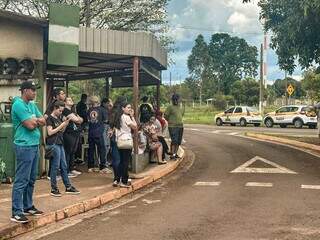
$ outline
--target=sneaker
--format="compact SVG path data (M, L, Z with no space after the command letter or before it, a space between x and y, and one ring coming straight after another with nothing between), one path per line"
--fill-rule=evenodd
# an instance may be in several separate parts
M83 173L81 172L76 170L72 170L71 173L77 175L79 175Z
M24 210L24 215L35 216L39 216L43 215L43 212L37 209L33 206L29 209L28 210Z
M88 168L88 173L90 173L94 172L94 168Z
M79 192L75 187L71 186L72 187L66 188L66 194L71 194L75 195L80 194L80 190Z
M74 178L78 176L79 175L74 174L71 172L69 173L68 174L69 179L70 178Z
M115 180L112 185L114 187L118 187L119 186L119 182Z
M108 168L106 167L102 169L98 172L102 173L109 174L113 172Z
M86 163L80 159L78 159L73 162L77 163L75 164L82 165Z
M29 222L28 218L23 214L16 214L18 215L13 215L10 219L11 221L19 223L25 223Z
M62 179L61 176L57 176L56 179L56 181L58 181ZM50 176L47 176L47 179L50 180L51 180Z
M52 189L51 191L51 195L55 197L61 197L62 196L59 190L60 189Z
M129 182L125 184L125 183L120 182L120 187L125 188L130 188L131 187L131 183L129 183Z

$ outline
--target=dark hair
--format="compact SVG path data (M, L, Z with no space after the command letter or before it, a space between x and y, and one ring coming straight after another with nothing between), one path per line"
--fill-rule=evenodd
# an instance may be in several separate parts
M56 88L54 89L53 90L53 97L55 97L55 98L59 95L61 91L65 91L61 88Z
M147 102L148 100L148 96L145 96L140 99L144 102Z
M88 94L82 94L81 97L81 101L84 100L86 100L88 96L86 95Z
M120 129L121 125L121 117L123 113L123 109L122 108L126 107L126 106L131 104L128 102L122 102L122 103L118 105L112 109L112 121L111 119L112 124L110 124L111 126L116 128L119 129Z
M65 105L66 104L62 101L55 101L53 104L53 109L57 109L61 107L64 107Z

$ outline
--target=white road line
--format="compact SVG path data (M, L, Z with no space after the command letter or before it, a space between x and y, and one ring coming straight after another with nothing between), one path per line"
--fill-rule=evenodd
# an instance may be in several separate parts
M222 183L220 182L197 182L193 185L196 186L218 186Z
M227 135L231 135L232 136L240 134L239 132L230 132L232 133L227 133Z
M273 187L273 184L271 183L266 183L252 182L247 182L245 186L250 187Z
M301 185L301 188L304 189L309 189L320 190L320 185Z

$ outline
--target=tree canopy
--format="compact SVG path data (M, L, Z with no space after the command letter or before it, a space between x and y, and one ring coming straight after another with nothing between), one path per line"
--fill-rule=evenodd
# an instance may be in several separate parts
M290 73L292 73L296 66L297 62L305 69L306 69L315 64L320 65L320 36L319 32L320 12L320 0L315 0L259 0L258 4L261 8L260 18L265 19L264 27L266 31L272 31L271 46L276 52L278 56L280 69L286 70ZM243 2L249 2L252 0L243 0Z
M194 86L201 86L203 89L203 93L204 97L210 98L217 93L221 93L227 95L231 92L232 84L237 81L249 77L255 77L257 74L258 63L257 56L258 54L256 46L251 46L243 39L236 37L231 37L230 35L222 33L213 34L208 45L204 38L201 34L195 39L195 44L189 57L188 58L188 66L190 77L186 83L193 92Z

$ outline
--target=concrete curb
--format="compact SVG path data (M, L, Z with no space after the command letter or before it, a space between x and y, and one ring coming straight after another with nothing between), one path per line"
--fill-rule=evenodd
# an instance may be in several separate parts
M301 149L314 151L315 152L318 154L320 154L320 146L312 144L302 142L294 140L282 138L280 137L271 136L262 134L251 133L249 132L245 134L246 136L262 140L269 141L273 142L278 143L284 144L296 147Z
M4 240L6 239L15 237L22 234L55 222L77 215L102 206L114 200L122 197L128 194L138 190L156 181L175 170L183 160L185 157L185 153L183 149L182 151L183 157L176 161L172 165L168 165L162 169L157 171L152 171L150 175L141 179L135 180L130 188L118 188L116 189L97 196L88 200L83 201L56 211L48 213L40 217L36 217L26 224L10 224L0 229L0 240Z

